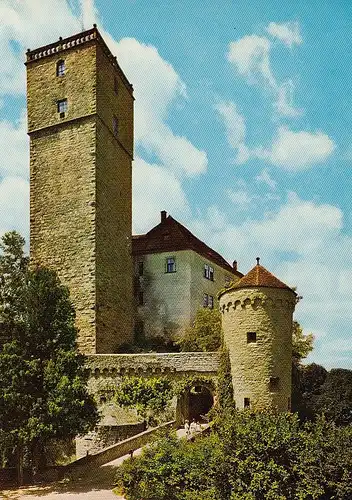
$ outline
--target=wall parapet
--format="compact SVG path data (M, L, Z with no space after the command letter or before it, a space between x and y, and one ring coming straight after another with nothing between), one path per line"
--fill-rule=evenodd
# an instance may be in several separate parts
M143 375L177 374L192 373L194 372L208 374L216 374L219 368L220 356L220 352L183 352L181 353L153 353L131 354L97 354L87 355L86 360L86 367L89 377L116 377L126 375Z

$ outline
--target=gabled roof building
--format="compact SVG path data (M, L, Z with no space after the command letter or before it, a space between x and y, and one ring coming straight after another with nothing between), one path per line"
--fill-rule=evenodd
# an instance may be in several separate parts
M133 236L132 243L132 251L134 260L135 280L135 301L136 305L135 330L137 340L143 338L162 337L169 340L173 338L192 322L198 309L202 307L218 308L217 294L223 287L238 281L243 275L237 269L237 264L235 260L232 266L217 252L212 249L194 235L184 226L162 210L160 223L153 228L146 234Z

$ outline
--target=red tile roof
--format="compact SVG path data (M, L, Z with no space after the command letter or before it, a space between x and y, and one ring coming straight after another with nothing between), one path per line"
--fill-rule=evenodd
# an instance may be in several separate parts
M223 268L229 272L239 277L244 275L238 271L235 271L231 265L218 253L209 247L190 232L187 228L170 216L165 216L161 222L144 235L133 235L132 240L132 251L133 255L139 255L164 252L171 252L181 250L193 250L207 259Z
M222 294L234 289L256 287L265 287L285 289L290 290L295 293L291 288L277 278L265 268L259 264L259 257L257 260L257 265L253 268L244 276L240 280L234 284L229 288L225 290L220 294Z

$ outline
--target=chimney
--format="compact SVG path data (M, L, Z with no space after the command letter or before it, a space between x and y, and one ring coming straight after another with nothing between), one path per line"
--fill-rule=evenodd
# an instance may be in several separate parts
M164 210L162 211L161 212L161 222L165 222L167 216L167 212Z
M236 273L237 269L237 260L234 260L232 265L233 269L233 271L235 271Z

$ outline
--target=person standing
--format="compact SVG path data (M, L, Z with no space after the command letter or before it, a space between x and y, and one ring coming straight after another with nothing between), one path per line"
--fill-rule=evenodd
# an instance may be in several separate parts
M189 422L190 421L186 420L185 419L184 428L186 434L186 438L189 438L190 432L190 427Z
M195 419L193 419L190 425L190 434L191 438L195 436L197 428Z

